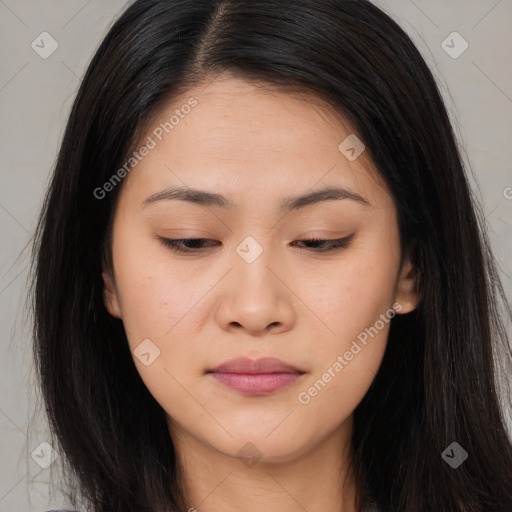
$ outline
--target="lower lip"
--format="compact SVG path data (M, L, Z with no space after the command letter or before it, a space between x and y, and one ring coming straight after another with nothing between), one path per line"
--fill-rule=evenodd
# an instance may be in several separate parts
M303 374L292 372L283 372L281 373L257 374L225 373L212 373L213 377L226 386L240 393L248 395L267 395L290 385L298 380Z

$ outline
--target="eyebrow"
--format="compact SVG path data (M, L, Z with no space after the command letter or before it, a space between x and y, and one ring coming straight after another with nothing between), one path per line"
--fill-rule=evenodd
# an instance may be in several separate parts
M144 200L141 205L144 208L159 201L185 201L202 206L209 207L215 206L225 209L229 209L234 207L233 201L220 194L186 187L171 187L153 194ZM301 209L311 205L330 200L342 200L347 199L352 200L366 206L372 206L369 202L360 195L356 193L339 186L328 186L328 187L315 191L299 195L285 197L280 202L279 208L281 212L288 212Z

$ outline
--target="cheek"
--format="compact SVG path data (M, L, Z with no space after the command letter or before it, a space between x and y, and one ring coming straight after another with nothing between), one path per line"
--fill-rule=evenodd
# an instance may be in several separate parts
M196 417L202 412L197 405L184 390L184 375L189 379L199 376L201 367L198 363L198 354L202 350L196 345L201 340L190 331L190 327L198 325L197 313L200 309L193 308L204 292L196 277L176 271L157 251L132 250L133 246L119 238L118 243L118 253L124 256L116 261L116 275L122 302L122 319L132 356L138 372L145 385L156 400L168 413Z
M394 258L381 252L377 261L373 252L357 251L340 260L338 264L329 266L328 272L322 273L312 271L308 273L307 285L302 286L297 294L305 299L306 304L311 304L314 315L308 313L316 323L316 317L320 319L324 340L335 349L340 350L366 328L372 325L392 307L394 288L397 269L397 263Z
M196 282L197 278L193 269L186 272L172 264L171 258L167 257L154 240L148 240L147 234L137 237L135 233L126 234L121 228L116 234L113 249L117 281L121 298L123 322L126 330L135 341L139 338L153 337L160 338L167 334L171 335L173 328L192 308L198 292Z
M160 338L171 329L183 314L184 304L180 298L182 294L186 296L187 291L159 275L157 270L141 267L137 267L123 278L123 274L119 271L119 287L122 298L122 311L124 327L130 335L130 341L134 342L139 338L153 337ZM176 293L178 288L181 293Z
M204 335L202 331L208 318L208 291L212 289L218 279L217 273L203 263L185 262L175 262L152 241L140 240L138 244L133 242L133 232L129 238L120 233L114 244L114 258L117 252L116 276L122 301L122 319L131 352L140 375L148 388L160 403L179 404L172 406L180 408L188 407L185 394L179 383L187 385L188 381L201 376L204 370L204 361L200 358L204 353ZM146 366L137 357L143 342L149 346L150 352L158 355L150 365Z
M308 302L315 305L314 310L323 323L321 340L322 350L310 350L316 361L315 372L301 390L303 394L299 402L311 412L325 408L332 411L332 421L340 420L347 411L352 411L363 397L374 379L382 360L386 346L390 323L395 314L392 308L395 280L398 269L398 262L388 239L388 245L377 254L375 243L366 250L355 251L330 269L327 275L316 274L308 288ZM339 404L332 408L333 403Z
M296 398L300 409L307 417L307 427L313 436L344 421L354 410L366 394L378 371L386 348L390 322L394 316L392 305L393 285L392 272L386 273L382 267L365 265L360 259L358 262L348 266L336 276L340 284L336 286L332 284L323 295L330 295L329 299L322 302L318 297L319 313L325 322L335 334L330 333L326 330L319 340L322 345L322 351L310 346L311 354L315 361L315 370L299 391Z

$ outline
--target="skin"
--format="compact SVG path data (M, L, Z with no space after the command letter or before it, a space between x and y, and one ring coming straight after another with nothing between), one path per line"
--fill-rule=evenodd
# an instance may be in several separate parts
M148 367L134 356L134 362L146 386L167 414L169 430L184 471L184 482L190 506L201 512L278 510L282 512L338 510L355 512L353 479L347 468L354 410L364 396L381 364L390 324L381 329L325 387L305 405L298 401L298 393L306 391L348 350L357 336L398 303L397 314L407 313L417 306L414 269L407 258L402 266L396 208L392 197L378 176L366 152L351 162L337 147L354 130L316 97L279 92L267 85L252 83L224 74L194 88L161 109L146 136L192 96L199 103L124 179L113 226L113 276L104 269L105 304L110 314L123 320L132 353L142 341L149 338L161 353ZM222 385L204 372L236 356L275 357L306 372L295 384L266 396L245 396ZM362 196L369 206L350 199L324 201L284 214L278 210L281 198L320 189L327 185L338 185ZM142 207L144 199L173 185L219 193L233 201L233 208L199 205L183 201L160 200ZM179 254L164 245L158 238L209 238L218 243L192 254ZM355 234L348 247L324 254L296 241L310 238L335 239ZM256 260L248 264L235 250L250 235L264 250ZM252 466L238 452L249 443L248 453L261 458Z

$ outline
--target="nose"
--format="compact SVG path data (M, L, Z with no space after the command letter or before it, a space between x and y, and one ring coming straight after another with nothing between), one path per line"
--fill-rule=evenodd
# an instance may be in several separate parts
M256 260L249 263L242 258L233 258L234 267L224 281L220 290L216 313L216 320L223 329L231 331L244 331L251 335L256 336L284 332L292 328L296 318L296 298L287 282L290 278L279 264L276 259L272 260L268 251L264 251Z

